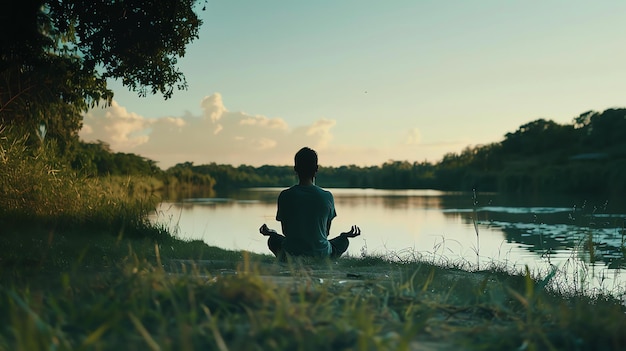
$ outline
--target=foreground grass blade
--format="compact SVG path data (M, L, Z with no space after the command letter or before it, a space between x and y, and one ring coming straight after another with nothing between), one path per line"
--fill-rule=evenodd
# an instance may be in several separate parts
M132 313L129 313L129 316L133 324L144 339L152 351L161 351L161 349L157 342L156 342L145 328L139 319L135 317Z

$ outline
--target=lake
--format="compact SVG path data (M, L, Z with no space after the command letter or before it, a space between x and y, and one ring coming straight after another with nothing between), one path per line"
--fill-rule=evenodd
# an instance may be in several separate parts
M555 266L562 272L563 284L575 289L599 288L610 291L625 291L624 255L626 204L598 199L564 197L508 196L490 193L445 192L432 190L329 189L334 195L338 216L332 223L331 238L348 229L354 224L361 227L362 235L351 240L347 255L359 257L363 254L374 255L380 254L397 259L410 259L415 257L463 266L470 269L486 268L495 263L522 270L527 264L531 271L545 273ZM253 188L235 191L214 197L196 197L161 203L152 219L169 227L176 236L187 239L200 239L210 245L228 249L267 253L266 238L259 234L258 228L264 223L280 232L280 223L275 220L277 195L284 188Z

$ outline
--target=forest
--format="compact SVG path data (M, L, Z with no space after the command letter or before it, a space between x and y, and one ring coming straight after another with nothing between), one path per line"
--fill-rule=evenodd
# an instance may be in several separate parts
M157 178L165 188L189 187L221 189L264 186L289 186L295 182L295 176L291 166L261 166L214 164L194 165L186 160L166 170L161 169L155 161L133 154L113 152L105 142L85 143L78 139L83 113L97 105L110 105L114 94L107 85L107 79L120 79L125 86L139 95L160 94L168 100L175 90L185 89L187 81L176 65L178 58L184 57L187 45L197 38L201 22L193 7L207 3L195 0L168 1L146 8L142 1L117 2L45 1L10 2L9 13L15 13L16 21L0 21L4 35L0 40L0 126L16 136L29 135L29 146L43 146L58 155L69 167L85 177L139 175ZM626 189L626 141L622 136L626 130L626 108L614 108L602 112L588 111L574 118L570 124L560 124L548 119L537 119L506 133L501 141L485 145L469 146L459 153L451 152L438 161L390 160L380 165L364 167L353 165L320 168L317 184L328 187L399 188L427 188L445 190L520 192L550 192L618 194Z
M489 191L531 193L538 192L609 195L622 193L626 188L626 140L622 136L626 130L626 109L609 109L602 112L588 111L574 118L571 124L560 124L544 119L538 119L520 126L517 130L505 134L502 141L489 144L468 147L459 153L448 153L438 162L412 162L404 160L391 160L381 165L364 167L353 165L337 167L320 167L316 184L326 187L340 187L418 189L432 189L462 191ZM184 184L219 190L246 187L287 186L294 184L296 180L292 167L267 165L256 167L245 165L212 164L195 165L191 162L184 162L162 171L154 161L137 155L112 152L105 142L89 143L79 142L73 150L70 162L75 169L90 175L146 175L160 178L167 187Z

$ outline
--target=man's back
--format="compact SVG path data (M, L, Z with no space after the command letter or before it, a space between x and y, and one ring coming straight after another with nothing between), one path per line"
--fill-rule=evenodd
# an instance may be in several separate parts
M330 222L336 215L333 197L331 193L315 185L295 185L281 192L278 199L278 210L276 219L282 222L283 233L285 237L283 245L285 251L293 255L305 255L323 257L330 255L331 247L328 241L329 227Z

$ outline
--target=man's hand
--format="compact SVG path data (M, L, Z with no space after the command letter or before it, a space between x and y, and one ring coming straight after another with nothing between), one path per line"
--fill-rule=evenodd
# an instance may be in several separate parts
M350 238L353 238L360 235L361 233L361 231L359 227L355 225L353 225L350 230L349 232L345 232L341 233L341 237L342 236Z
M266 236L270 236L272 234L277 234L277 232L275 230L271 229L265 224L264 224L260 227L259 231L262 235Z

